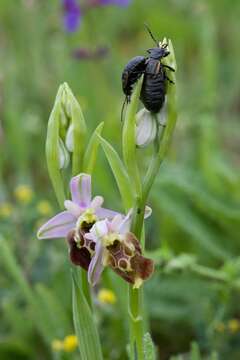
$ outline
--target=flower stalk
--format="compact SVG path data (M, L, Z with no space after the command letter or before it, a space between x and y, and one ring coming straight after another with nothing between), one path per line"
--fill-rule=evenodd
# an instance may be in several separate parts
M176 86L168 85L167 96L167 108L162 110L167 113L163 115L166 117L164 126L158 123L159 114L156 115L157 132L154 142L154 151L152 159L142 185L136 157L136 143L133 139L133 132L136 122L135 116L137 108L137 101L139 97L139 93L141 88L141 79L137 85L132 97L131 103L128 107L123 132L123 149L124 159L130 176L135 186L135 193L134 214L132 222L131 230L140 241L144 252L145 236L143 233L144 211L150 190L158 173L161 164L166 155L173 133L176 123L177 118L176 105ZM130 332L130 340L131 359L135 359L135 353L138 360L144 360L144 354L143 339L144 335L143 306L143 286L139 289L135 288L129 285L129 310ZM169 40L168 44L170 55L164 59L164 64L173 67L176 71L176 64L174 52L171 40ZM172 72L168 75L175 84L176 81L175 76ZM148 121L152 121L150 117Z
M136 155L136 143L135 139L136 127L136 116L138 104L138 100L139 98L142 85L143 77L138 82L135 90L132 96L131 100L131 104L127 108L126 116L124 120L122 139L122 144L123 156L126 167L128 171L129 176L133 183L135 188L136 195L141 197L142 190L142 186L141 181Z

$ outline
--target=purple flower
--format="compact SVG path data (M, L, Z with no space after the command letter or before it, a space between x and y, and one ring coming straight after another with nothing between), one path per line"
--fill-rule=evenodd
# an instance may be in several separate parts
M118 213L104 208L102 206L104 199L100 196L95 196L92 200L91 195L91 176L83 173L72 178L70 184L70 188L72 200L66 200L64 203L66 210L58 214L52 218L40 228L37 235L39 239L56 238L65 238L71 230L78 229L85 226L88 228L88 224L94 224L97 220L107 218L112 218Z
M72 32L76 31L80 24L82 15L81 13L81 9L79 5L77 0L62 0L64 15L64 19L63 17L64 22L64 26L67 32Z
M132 213L131 209L125 218L119 214L114 217L111 221L107 219L101 221L97 221L92 227L89 232L84 235L85 239L94 243L95 243L95 252L88 266L88 280L90 284L94 286L99 280L102 272L105 266L109 266L119 275L127 281L137 287L153 273L153 261L142 256L141 247L139 242L135 236L130 232L130 228ZM146 208L145 214L145 218L151 215L151 208Z
M153 261L142 256L141 248L139 242L133 234L129 232L132 218L133 210L131 209L126 216L102 207L104 199L100 196L91 197L91 176L83 173L72 178L70 182L71 200L66 200L64 203L66 210L58 214L52 218L40 228L37 235L39 239L56 238L67 238L69 246L69 253L72 263L88 271L88 280L91 285L96 285L105 266L109 266L119 275L135 287L139 287L153 272ZM145 218L151 215L151 209L146 206L145 213Z
M71 32L75 32L78 28L81 22L82 17L85 12L90 9L94 7L99 6L114 5L124 7L128 6L130 4L131 0L89 0L84 4L80 7L80 6L77 0L62 0L62 3L64 15L63 17L64 25L66 31Z
M124 7L129 5L131 1L132 0L100 0L97 2L101 5L113 5L120 6Z

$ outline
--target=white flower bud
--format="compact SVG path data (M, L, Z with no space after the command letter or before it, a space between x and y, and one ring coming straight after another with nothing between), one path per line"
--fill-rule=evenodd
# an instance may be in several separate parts
M160 126L165 126L167 121L167 96L166 94L164 103L160 111L156 115L157 121Z
M69 152L73 152L74 142L73 135L73 131L74 129L73 124L70 124L70 126L68 128L66 135L65 143L66 147Z
M68 164L69 164L70 158L69 154L66 148L65 147L64 143L61 138L59 138L58 147L58 153L59 169L62 169L67 168Z
M147 109L143 108L137 113L136 118L136 142L137 146L142 147L144 147L148 145L153 141L156 136L157 132L157 126L156 121L154 117Z
M66 82L65 84L64 82L63 87L62 104L62 105L65 110L67 117L69 117L70 118L72 114L71 103L70 97L69 94L69 88Z

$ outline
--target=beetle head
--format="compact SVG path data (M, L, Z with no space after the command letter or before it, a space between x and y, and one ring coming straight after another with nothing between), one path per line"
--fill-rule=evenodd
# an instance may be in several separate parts
M149 54L151 58L159 60L164 57L168 56L170 53L168 49L167 48L167 44L165 44L159 47L153 48L152 48L146 51L149 53Z

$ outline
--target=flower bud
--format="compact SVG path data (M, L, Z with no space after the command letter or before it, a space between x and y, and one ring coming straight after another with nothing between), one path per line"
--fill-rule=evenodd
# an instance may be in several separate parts
M60 205L63 206L65 198L65 192L62 174L60 170L66 168L71 160L68 151L72 152L71 158L73 175L81 171L82 166L85 142L86 128L86 124L80 106L68 85L64 82L59 88L53 108L49 119L48 126L46 144L46 154L49 174Z
M64 144L64 143L61 138L59 138L58 151L59 169L63 169L67 168L69 164L70 158L69 154Z
M159 125L163 127L166 126L167 120L167 103L168 101L167 96L166 94L164 103L160 111L156 115L157 121Z
M73 124L71 124L68 128L66 135L65 143L66 147L69 152L73 152L74 145L73 144L74 139L73 138Z
M145 147L151 143L155 138L157 133L157 126L156 121L154 117L147 109L143 108L137 113L136 118L136 142L137 146L141 147Z

